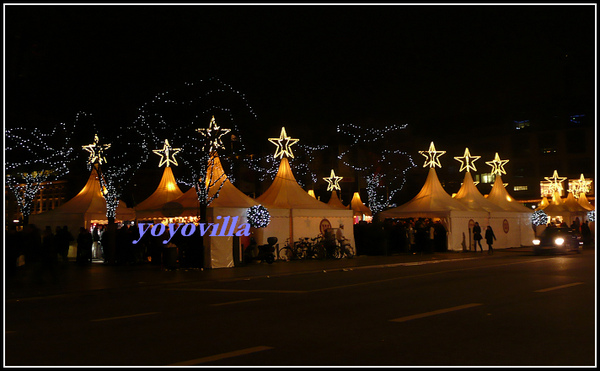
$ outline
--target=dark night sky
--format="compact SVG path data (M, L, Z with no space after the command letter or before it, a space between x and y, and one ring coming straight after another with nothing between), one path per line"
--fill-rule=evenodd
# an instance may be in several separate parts
M257 126L277 135L281 126L298 128L287 133L300 138L306 131L334 129L337 124L397 123L445 125L459 121L482 125L481 117L493 116L502 117L546 110L593 111L595 106L595 5L580 6L537 5L473 6L355 6L150 6L29 6L5 5L5 127L50 125L69 120L80 110L94 113L107 125L125 125L133 120L137 108L156 94L180 85L214 76L244 93L258 116Z

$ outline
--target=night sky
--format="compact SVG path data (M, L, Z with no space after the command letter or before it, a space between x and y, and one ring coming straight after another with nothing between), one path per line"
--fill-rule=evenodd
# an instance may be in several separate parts
M417 6L256 6L147 6L79 6L5 5L5 127L54 125L62 121L71 121L78 111L92 112L104 126L122 126L134 121L137 108L159 93L190 82L216 77L243 93L256 114L256 122L241 125L247 136L260 131L259 139L278 135L281 126L286 126L291 137L302 138L311 132L315 141L341 124L353 123L360 125L409 124L429 128L454 124L485 125L485 117L512 117L551 110L570 113L593 112L595 105L595 5L591 5Z

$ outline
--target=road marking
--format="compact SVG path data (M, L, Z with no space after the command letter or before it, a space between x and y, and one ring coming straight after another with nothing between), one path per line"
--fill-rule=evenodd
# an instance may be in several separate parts
M472 303L469 304L448 308L429 312L413 315L403 317L391 320L389 321L396 322L403 322L412 320L436 315L450 312L469 308L482 305L482 303Z
M189 288L175 288L171 289L165 289L171 291L194 291L217 292L226 292L249 293L295 293L293 294L302 293L306 293L309 291L304 291L282 290L255 290L233 289L203 289L197 288L199 289Z
M253 299L249 299L234 301L227 302L221 303L211 304L211 306L220 306L234 304L249 302L263 300L260 298L257 298Z
M100 321L104 321L120 319L136 317L143 316L152 315L160 313L161 312L150 312L146 313L141 313L137 314L129 315L114 317L98 319L91 320L94 322Z
M552 287L544 289L536 290L533 292L545 292L560 289L578 285L585 283L583 282L577 282L575 283L567 284L559 286Z
M465 268L453 269L441 271L438 271L420 274L406 276L402 276L379 280L369 281L352 284L343 285L328 287L323 288L319 289L310 290L309 292L315 292L339 289L365 285L372 284L387 282L404 279L416 278L435 275L456 272L471 270L482 269L486 269L496 267L506 266L510 265L521 264L544 261L549 259L534 259L536 260L523 261L519 262L505 263L492 265L480 266Z
M258 346L256 347L248 348L230 352L215 355L196 359L187 361L180 362L169 365L170 366L191 366L203 363L211 362L223 359L235 357L262 351L267 350L273 349L272 347L264 346Z

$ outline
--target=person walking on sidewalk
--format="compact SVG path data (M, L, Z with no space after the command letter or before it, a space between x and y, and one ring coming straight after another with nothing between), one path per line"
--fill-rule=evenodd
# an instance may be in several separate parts
M481 252L483 252L483 249L481 243L482 236L481 231L481 227L480 227L478 222L475 222L475 224L473 228L474 240L474 250L477 251L477 244L479 244L479 249L480 247Z
M493 254L493 248L492 246L495 239L496 241L496 237L491 227L491 226L488 225L486 229L485 236L486 242L488 246L488 254Z

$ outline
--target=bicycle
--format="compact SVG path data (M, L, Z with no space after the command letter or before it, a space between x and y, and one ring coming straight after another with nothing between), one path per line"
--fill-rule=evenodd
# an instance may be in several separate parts
M305 251L298 245L294 243L290 247L289 241L289 237L283 246L279 249L277 253L278 255L278 259L289 261L290 260L296 260L303 259L305 255Z

